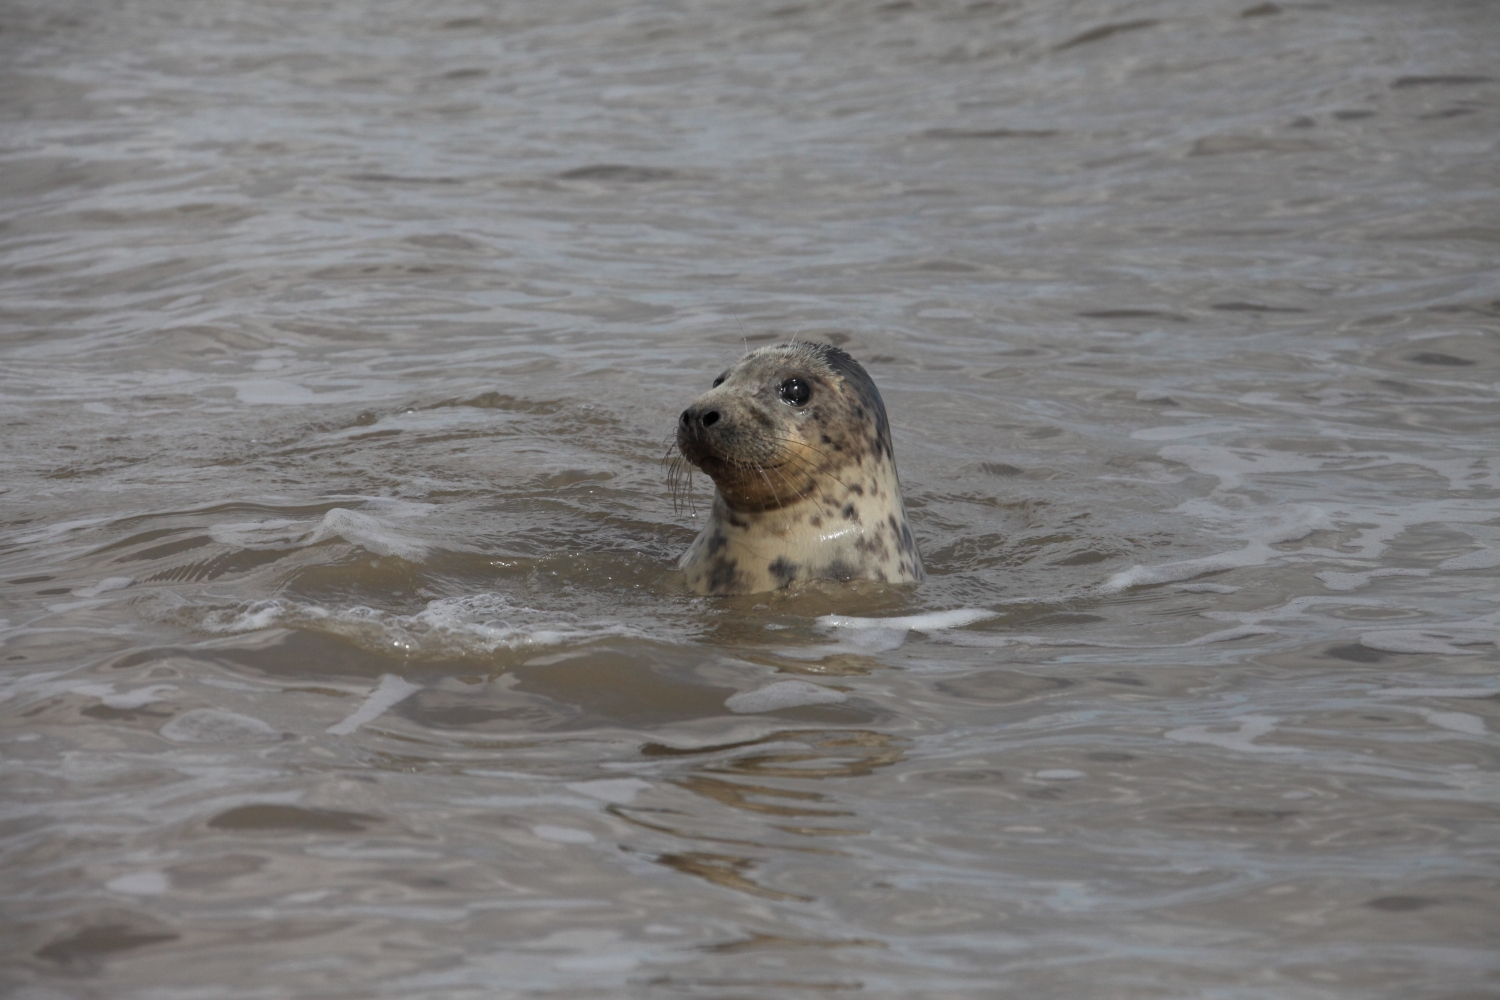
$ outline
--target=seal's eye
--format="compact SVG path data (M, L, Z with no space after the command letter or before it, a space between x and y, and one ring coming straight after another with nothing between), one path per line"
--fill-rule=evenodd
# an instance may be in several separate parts
M713 381L711 388L716 388L724 382L727 376L727 372L720 375Z
M794 406L804 406L810 398L811 390L807 383L797 378L788 378L779 385L779 394L784 401Z

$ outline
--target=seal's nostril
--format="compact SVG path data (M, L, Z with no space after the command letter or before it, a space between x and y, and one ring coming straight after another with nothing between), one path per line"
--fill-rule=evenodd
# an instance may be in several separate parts
M700 418L701 425L706 428L711 426L719 420L720 414L716 411L710 411L703 414Z

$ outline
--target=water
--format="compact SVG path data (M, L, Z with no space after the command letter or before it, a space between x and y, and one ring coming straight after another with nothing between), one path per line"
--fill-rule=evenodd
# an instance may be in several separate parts
M6 993L20 998L969 997L1468 998L1497 995L1500 585L1500 273L1496 269L1500 22L1489 3L650 3L12 3L0 12L4 288L0 584ZM707 600L687 595L672 567L698 522L672 505L660 461L677 412L746 347L793 335L840 343L866 363L885 394L911 517L931 576L922 586Z

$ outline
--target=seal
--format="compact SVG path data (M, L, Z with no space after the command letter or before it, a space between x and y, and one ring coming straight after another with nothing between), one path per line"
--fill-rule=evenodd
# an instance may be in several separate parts
M886 412L878 390L864 368L842 349L822 344L798 343L768 346L746 354L680 414L675 439L683 459L711 477L717 489L706 525L679 561L691 589L714 595L753 593L790 588L813 580L915 582L925 575L901 496Z

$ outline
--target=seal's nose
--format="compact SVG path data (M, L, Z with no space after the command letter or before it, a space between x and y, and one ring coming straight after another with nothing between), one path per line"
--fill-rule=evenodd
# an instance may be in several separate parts
M716 410L710 410L696 415L691 408L682 412L680 419L681 426L686 429L694 429L694 423L706 429L719 421L721 414Z

